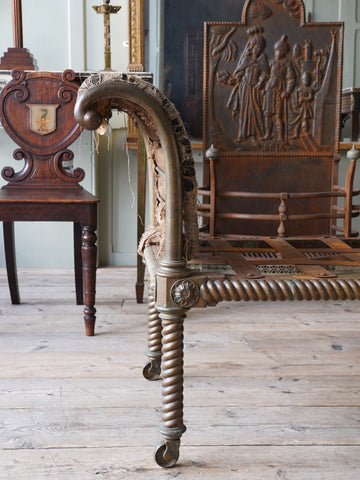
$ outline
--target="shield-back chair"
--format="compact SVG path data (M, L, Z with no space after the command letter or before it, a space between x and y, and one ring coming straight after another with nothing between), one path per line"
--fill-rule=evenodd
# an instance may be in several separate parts
M145 258L152 285L149 300L148 364L144 368L145 377L152 380L162 377L163 399L162 422L159 429L164 439L155 452L156 463L164 467L172 467L178 459L180 439L185 430L183 419L183 332L185 316L191 308L214 306L222 301L346 300L360 298L360 242L352 228L352 219L359 215L359 207L353 205L353 197L360 193L352 188L358 151L350 151L345 187L338 185L339 144L343 29L342 23L306 23L304 3L300 0L289 2L266 0L260 2L249 0L245 4L241 22L207 23L205 27L204 122L204 186L197 189L190 142L175 108L162 93L139 79L125 75L100 74L85 82L75 108L76 118L84 128L95 129L110 117L112 107L130 113L141 126L152 167L154 206L152 222L140 246ZM197 209L202 220L199 229ZM198 206L198 194L204 199Z
M0 189L0 219L3 223L5 257L11 300L13 304L20 304L14 240L14 221L69 221L74 223L74 253L76 300L78 305L85 304L84 315L86 334L93 335L95 320L96 246L97 210L98 198L85 190L79 183L85 176L83 169L75 168L71 173L66 167L72 161L74 154L68 147L82 132L74 117L74 106L80 81L72 70L67 70L62 73L37 71L29 72L16 69L12 71L12 80L8 82L1 92L0 101L0 117L3 128L9 136L20 148L16 149L13 155L16 160L24 160L23 168L17 172L11 167L5 167L2 171L2 176L8 183Z

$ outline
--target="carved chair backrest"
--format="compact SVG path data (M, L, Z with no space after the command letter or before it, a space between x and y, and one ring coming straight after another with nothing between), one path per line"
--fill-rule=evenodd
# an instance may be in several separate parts
M5 167L2 172L3 178L9 182L4 188L21 187L52 187L77 189L82 188L78 183L85 175L82 169L75 169L71 174L64 167L63 162L70 162L73 158L73 152L67 148L78 137L82 130L75 120L74 115L74 108L80 83L73 71L67 70L62 73L50 72L12 70L12 79L3 89L0 96L0 120L6 132L20 148L15 150L13 155L16 160L24 160L24 166L18 173L11 167Z
M340 215L334 207L338 197L345 197L344 192L336 187L338 174L341 98L343 23L306 23L305 10L302 0L285 1L273 0L247 0L244 5L241 22L209 22L205 23L204 122L204 153L213 145L217 149L209 152L204 168L204 183L207 187L200 189L206 205L201 207L201 213L206 219L208 234L296 235L329 233Z

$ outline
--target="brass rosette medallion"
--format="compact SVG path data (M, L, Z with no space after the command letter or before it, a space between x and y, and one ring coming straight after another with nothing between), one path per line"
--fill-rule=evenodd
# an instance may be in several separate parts
M200 296L199 289L198 285L191 281L187 280L181 280L174 283L171 289L171 297L175 304L185 308L190 308L196 304Z

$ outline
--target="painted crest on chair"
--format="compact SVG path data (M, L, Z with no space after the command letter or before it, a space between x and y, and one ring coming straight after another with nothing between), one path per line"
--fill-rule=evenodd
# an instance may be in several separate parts
M56 130L56 111L59 106L58 104L26 104L29 109L29 113L30 129L34 132L40 135L46 135L51 133Z

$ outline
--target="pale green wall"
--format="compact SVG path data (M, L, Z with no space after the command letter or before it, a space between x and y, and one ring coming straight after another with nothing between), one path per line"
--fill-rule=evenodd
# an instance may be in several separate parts
M93 10L92 5L102 4L102 0L22 0L24 47L28 48L36 59L40 70L60 70L67 69L96 71L103 68L103 17ZM122 44L127 41L128 31L128 9L127 2L119 1L122 8L117 14L111 16L112 55L112 68L116 70L126 69L128 62L128 48ZM0 28L0 53L13 46L12 28L11 0L2 0L1 5ZM113 5L117 4L116 0L112 0Z
M103 17L92 10L92 5L102 4L102 0L22 0L23 20L23 33L24 47L28 48L36 60L38 69L60 71L71 67L76 71L97 71L104 67ZM18 267L69 267L73 265L72 239L72 223L46 223L22 222L16 224L16 244ZM74 164L83 167L87 174L82 185L92 192L101 195L96 186L95 164L97 161L101 168L106 168L102 161L103 153L95 154L92 133L84 132L71 148L75 154ZM128 62L128 49L126 44L128 35L128 13L127 2L120 1L122 7L119 13L111 16L112 48L112 68L125 72ZM11 1L1 1L0 32L0 55L13 45ZM12 158L12 152L16 147L1 128L0 130L0 171L5 165L19 166ZM0 233L0 267L4 267L3 239ZM123 248L133 253L133 263L135 247L133 242L128 242ZM134 220L127 221L128 231L135 231L136 215ZM106 219L102 218L102 223L110 224ZM103 210L103 215L107 216L107 212ZM6 183L0 179L0 184Z

